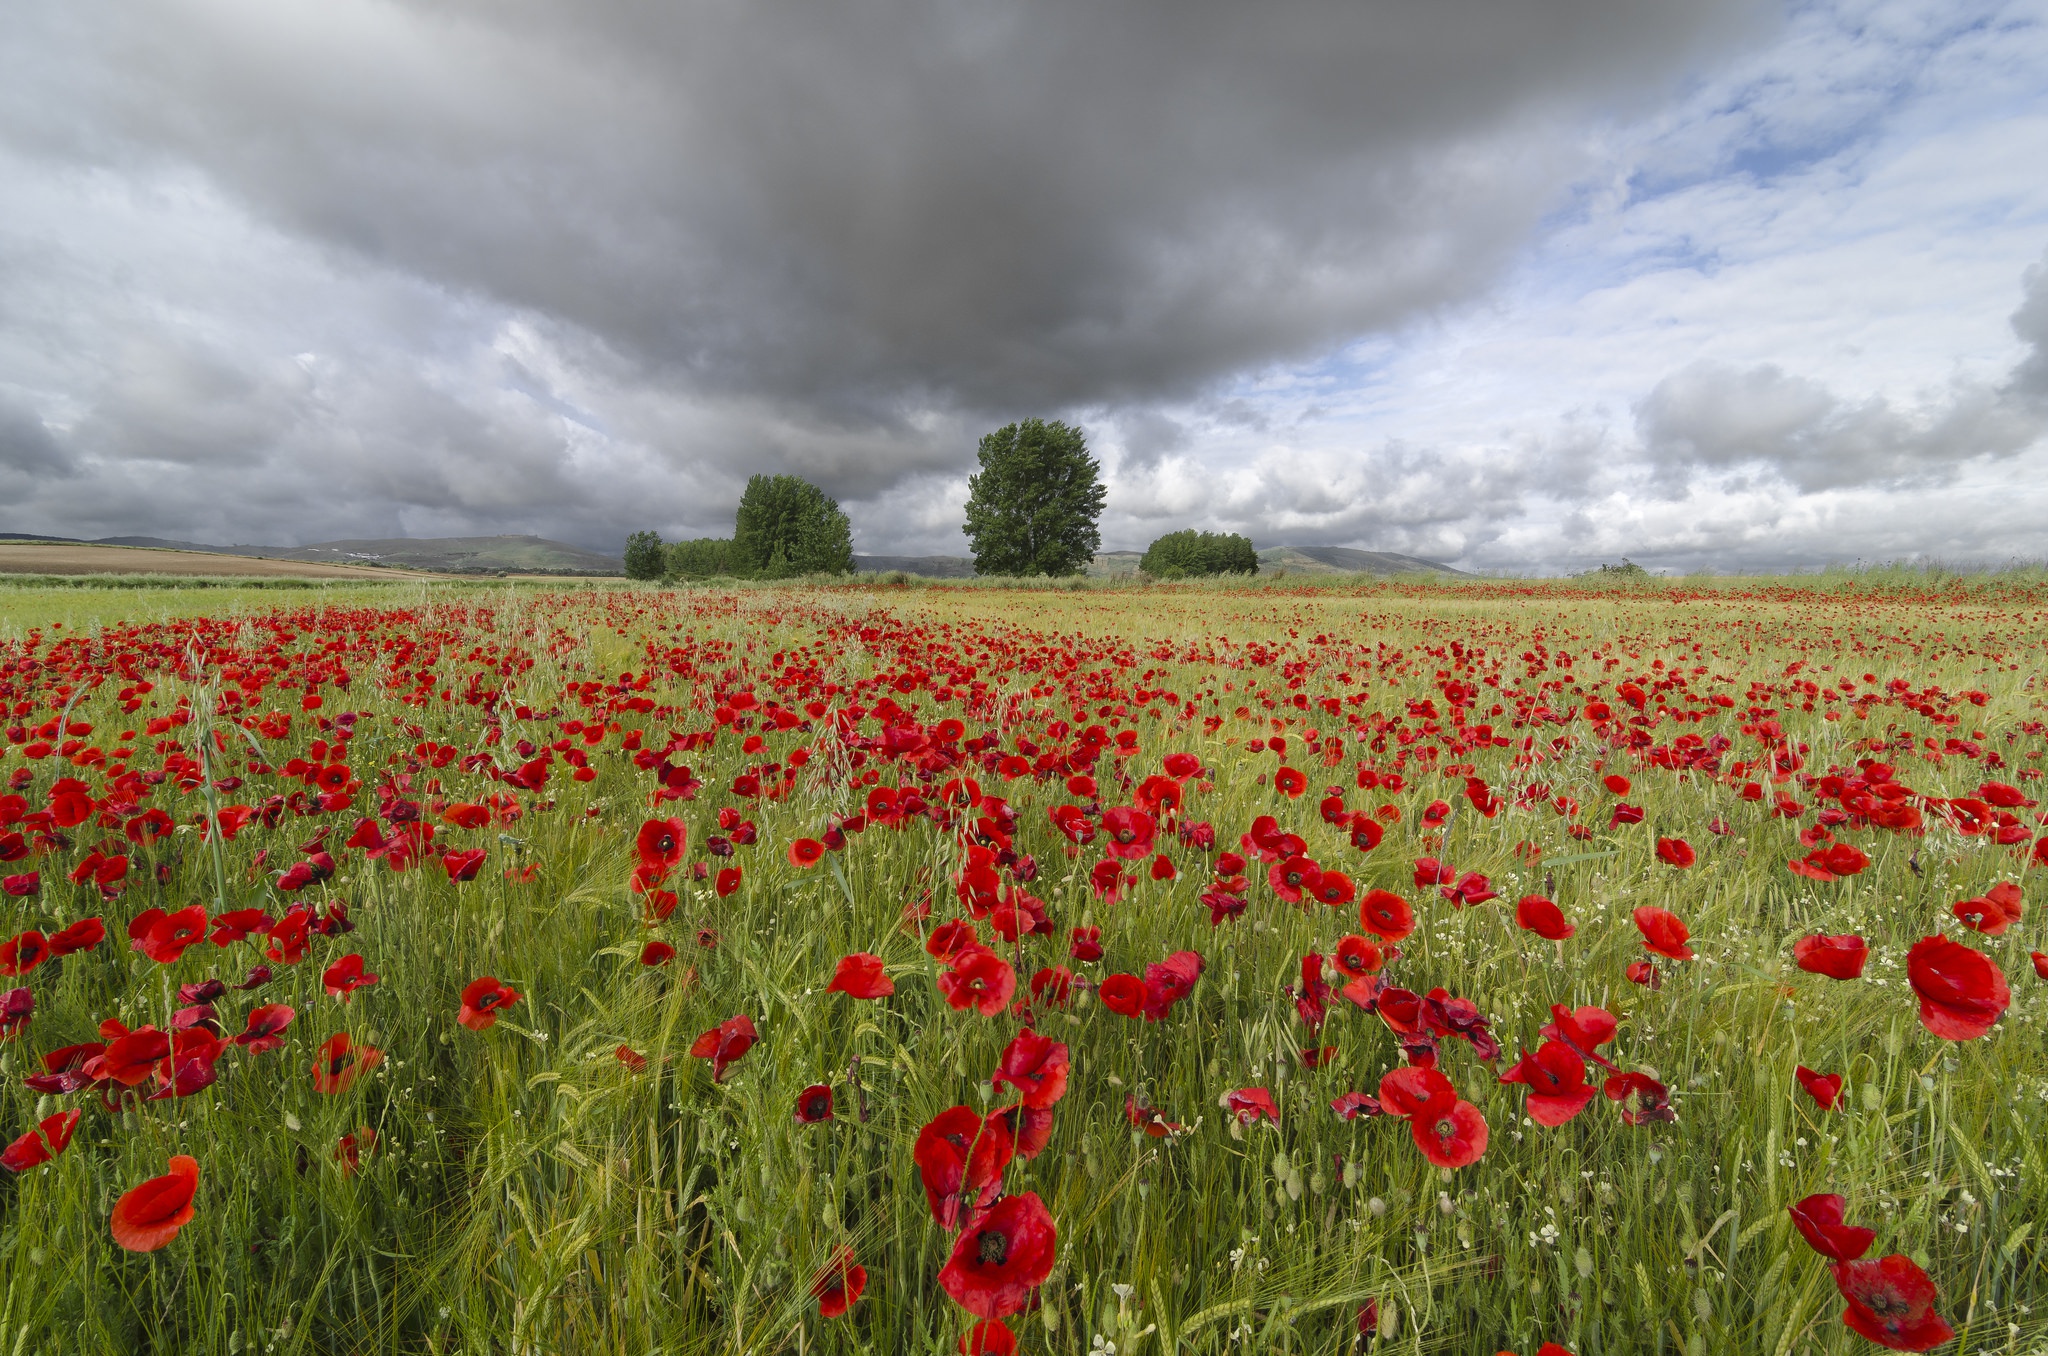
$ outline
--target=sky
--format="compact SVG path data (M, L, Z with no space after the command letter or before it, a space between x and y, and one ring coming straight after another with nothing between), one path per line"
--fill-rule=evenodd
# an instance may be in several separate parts
M0 52L0 530L294 545L340 538L534 533L616 553L630 530L723 537L750 474L802 474L841 501L862 554L966 554L962 510L980 436L1021 416L1082 425L1108 485L1103 547L1133 550L1184 526L1245 533L1259 545L1343 545L1414 554L1480 571L1556 573L1629 558L1657 569L1739 571L1906 559L1993 564L2048 555L2048 0L1632 0L1271 0L1256 6L1199 0L843 1L163 0L145 7L22 0Z

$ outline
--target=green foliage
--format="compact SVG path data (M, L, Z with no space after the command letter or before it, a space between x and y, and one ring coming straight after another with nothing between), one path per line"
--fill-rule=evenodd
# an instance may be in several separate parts
M1150 545L1139 563L1139 570L1154 577L1167 579L1220 574L1257 574L1259 562L1253 543L1242 535L1184 529L1158 538Z
M971 540L978 575L1074 575L1084 569L1100 545L1098 521L1106 493L1099 481L1099 465L1088 452L1082 430L1059 421L1032 419L1005 426L982 439L977 453L981 472L971 477L964 530Z
M666 574L674 578L700 579L736 575L736 569L732 539L700 538L669 543L666 548Z
M733 573L773 579L803 574L849 574L853 568L849 519L835 501L801 477L756 475L751 477L738 507L731 549Z
M624 566L626 577L638 580L659 579L664 572L665 562L663 543L658 533L651 531L634 532L628 537L624 553Z

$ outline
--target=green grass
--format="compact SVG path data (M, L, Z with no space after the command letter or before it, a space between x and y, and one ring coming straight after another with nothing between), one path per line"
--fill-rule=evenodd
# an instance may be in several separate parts
M287 649L318 651L322 607L396 608L323 711L368 710L348 761L364 780L411 771L414 796L472 800L500 787L458 770L410 766L421 738L480 750L481 708L384 692L394 642L446 631L435 690L469 672L468 645L518 646L517 699L545 709L570 682L611 678L690 638L705 684L658 671L646 694L679 714L622 716L651 735L708 727L709 681L769 689L773 654L826 639L819 664L839 684L962 655L1001 692L1054 680L986 656L1046 643L1093 656L1069 681L1138 732L1137 777L1184 748L1218 772L1187 808L1228 846L1262 812L1308 839L1310 856L1415 901L1421 920L1393 979L1474 998L1514 1057L1557 1003L1603 1003L1623 1018L1615 1061L1652 1070L1676 1093L1676 1125L1628 1128L1603 1098L1558 1130L1523 1124L1521 1095L1448 1040L1444 1066L1493 1131L1478 1165L1441 1174L1390 1120L1339 1121L1326 1104L1395 1065L1394 1043L1376 1017L1334 1014L1335 1067L1306 1071L1292 999L1301 956L1358 929L1355 911L1286 907L1256 879L1248 914L1216 931L1197 902L1205 855L1170 845L1182 876L1104 905L1045 818L1062 787L977 774L1014 803L1056 934L1024 949L1024 972L1063 959L1068 926L1102 926L1108 975L1192 947L1209 962L1197 992L1162 1023L1131 1022L1084 998L1041 1024L1073 1049L1075 1072L1046 1152L1005 1179L1046 1199L1060 1237L1042 1308L1011 1320L1028 1352L1351 1352L1366 1297L1392 1317L1375 1353L1532 1351L1545 1339L1588 1353L1854 1353L1827 1270L1792 1230L1783 1207L1809 1192L1839 1191L1879 1241L1926 1264L1965 1351L2048 1351L2046 1002L2024 956L2044 943L2033 871L2024 922L1998 940L1960 934L2003 965L2015 1003L1993 1035L1957 1046L1917 1022L1902 955L1961 899L2022 873L2014 853L1935 825L1922 839L1857 832L1871 869L1828 886L1789 874L1799 827L1708 778L1643 768L1586 731L1537 768L1511 767L1521 742L1468 757L1497 788L1536 776L1586 805L1587 842L1542 803L1485 820L1462 803L1441 842L1413 827L1427 800L1461 801L1462 779L1415 775L1398 795L1356 790L1345 718L1294 710L1282 662L1301 660L1304 694L1369 689L1382 712L1440 690L1433 647L1482 645L1512 686L1528 644L1640 657L1578 671L1611 684L1663 658L1777 686L1793 661L1988 693L1953 729L1890 706L1865 719L1778 712L1818 772L1891 724L1918 737L1983 731L2010 766L1899 756L1901 779L1941 795L2040 766L2044 623L2037 580L1993 592L1784 580L1594 594L1573 582L1509 592L1494 581L1328 587L653 589L370 588L314 602ZM36 1053L90 1037L102 1018L168 1024L177 983L238 975L258 954L199 946L168 968L125 949L124 921L150 904L285 905L253 858L288 866L313 819L247 828L224 852L225 878L189 828L138 856L130 892L109 904L62 878L99 831L44 859L41 899L3 901L9 932L105 913L110 941L33 975L35 1023L0 1053L7 1135L65 1104L88 1108L69 1152L0 1186L0 1349L24 1352L947 1352L967 1323L934 1282L951 1242L928 1218L910 1152L919 1127L949 1105L996 1106L985 1079L1018 1024L948 1009L903 909L929 888L947 918L957 842L933 825L869 829L811 871L789 866L782 849L860 803L821 753L786 800L741 803L723 790L737 767L822 740L791 731L746 759L730 734L685 758L708 784L681 811L698 860L719 806L742 805L761 832L732 898L691 882L660 934L681 953L662 970L636 962L647 933L626 883L651 781L607 738L587 784L552 778L553 808L436 841L490 849L483 875L458 886L433 864L396 874L349 851L319 896L349 900L359 929L220 1008L231 1034L257 1000L299 1010L283 1051L225 1058L213 1089L107 1114L92 1096L43 1100L19 1086ZM120 622L229 617L228 650L260 650L263 610L300 600L253 594L29 594L5 646L54 621L124 644ZM203 1165L196 1219L159 1253L121 1253L106 1230L114 1200L182 1151ZM157 672L149 706L121 713L113 679L74 706L100 744L191 692L205 730L227 651L204 674ZM1642 951L1629 911L1650 902L1682 914L1702 954L1652 993L1622 975ZM1842 985L1793 970L1789 942L1810 931L1863 933L1874 951L1868 980ZM386 1051L388 1062L342 1096L319 1095L306 1073L315 1043L342 1028ZM1408 881L1423 852L1490 875L1501 901L1456 912ZM868 1269L868 1290L846 1320L819 1320L808 1279L842 1240ZM1363 857L1314 808L1327 781L1357 809L1393 802L1404 822ZM744 1011L763 1039L718 1085L687 1050L699 1031ZM898 993L876 1004L822 992L838 957L881 954ZM455 1024L461 986L490 972L525 995L489 1032ZM1559 947L1515 930L1512 901L1547 888L1580 930ZM1282 760L1247 749L1282 716L1312 793L1291 802L1264 784ZM1134 686L1189 694L1217 686L1215 734L1129 698ZM353 949L383 978L345 1005L320 993L320 966ZM1608 833L1598 763L1634 777L1645 824ZM1282 1121L1234 1131L1217 1098L1244 1085L1272 1088ZM1800 1062L1848 1075L1845 1110L1820 1114L1792 1079ZM1164 1140L1133 1132L1122 1109L1139 1092L1187 1132ZM790 1116L799 1090L834 1084L838 1119L806 1128ZM381 1149L347 1176L332 1156L341 1134L374 1126ZM1342 767L1300 761L1307 724L1347 739ZM1701 862L1679 873L1653 857L1658 833L1690 838ZM1751 756L1740 707L1682 730L1731 736ZM8 753L0 772L30 766L33 806L61 769ZM557 723L506 718L504 740L557 738ZM188 819L202 800L164 786L153 801ZM314 734L301 716L273 756L303 751ZM1280 664L1244 663L1249 640L1287 650ZM930 686L896 698L946 716ZM651 1061L636 1075L613 1056L624 1043ZM1372 668L1382 641L1417 662Z

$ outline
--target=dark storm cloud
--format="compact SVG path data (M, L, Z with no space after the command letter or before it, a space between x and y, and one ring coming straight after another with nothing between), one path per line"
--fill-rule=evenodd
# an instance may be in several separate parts
M987 409L1052 407L1177 392L1214 376L1316 349L1482 283L1523 235L1569 165L1554 138L1562 119L1651 87L1750 8L1737 4L1450 0L1439 3L959 3L955 0L564 5L492 1L388 8L170 4L121 15L119 124L132 139L189 157L278 221L427 275L582 325L638 359L738 388L887 415L925 396Z
M487 527L515 520L486 493L448 489L471 444L509 437L496 489L547 521L605 535L637 524L649 498L603 506L576 475L578 427L696 478L656 501L672 523L715 521L751 469L793 469L856 501L966 466L976 430L995 419L1089 407L1122 422L1138 461L1177 449L1180 435L1147 404L1328 347L1485 286L1577 167L1585 120L1655 96L1706 53L1756 31L1762 0L1341 2L996 4L957 0L853 0L849 3L324 3L170 0L144 7L30 6L0 64L0 139L53 176L93 173L137 195L181 173L347 277L415 279L445 310L363 300L353 347L232 333L233 315L184 316L205 337L174 346L80 341L100 370L45 400L87 407L59 436L103 478L145 460L206 473L256 463L250 484L282 488L319 456L387 518L410 506ZM445 359L450 313L519 316L586 380L560 381L523 360L495 362L488 380L532 403L522 415L476 390L430 400L423 378L379 394L381 341L401 368ZM291 364L300 346L354 366L351 398L319 391ZM92 273L98 242L63 240ZM145 294L163 280L145 271L122 285Z

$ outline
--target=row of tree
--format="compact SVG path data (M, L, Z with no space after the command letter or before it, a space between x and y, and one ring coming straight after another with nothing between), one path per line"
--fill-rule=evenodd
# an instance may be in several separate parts
M1058 421L1031 419L1008 425L982 438L978 450L979 472L970 477L964 531L970 539L977 575L1066 576L1082 573L1100 547L1098 524L1106 493L1081 429ZM750 479L737 510L733 537L663 542L658 532L637 532L628 537L624 567L629 578L772 578L852 571L850 522L835 500L800 477L757 475ZM1184 530L1155 540L1140 562L1140 569L1161 579L1258 571L1253 543L1239 535Z

